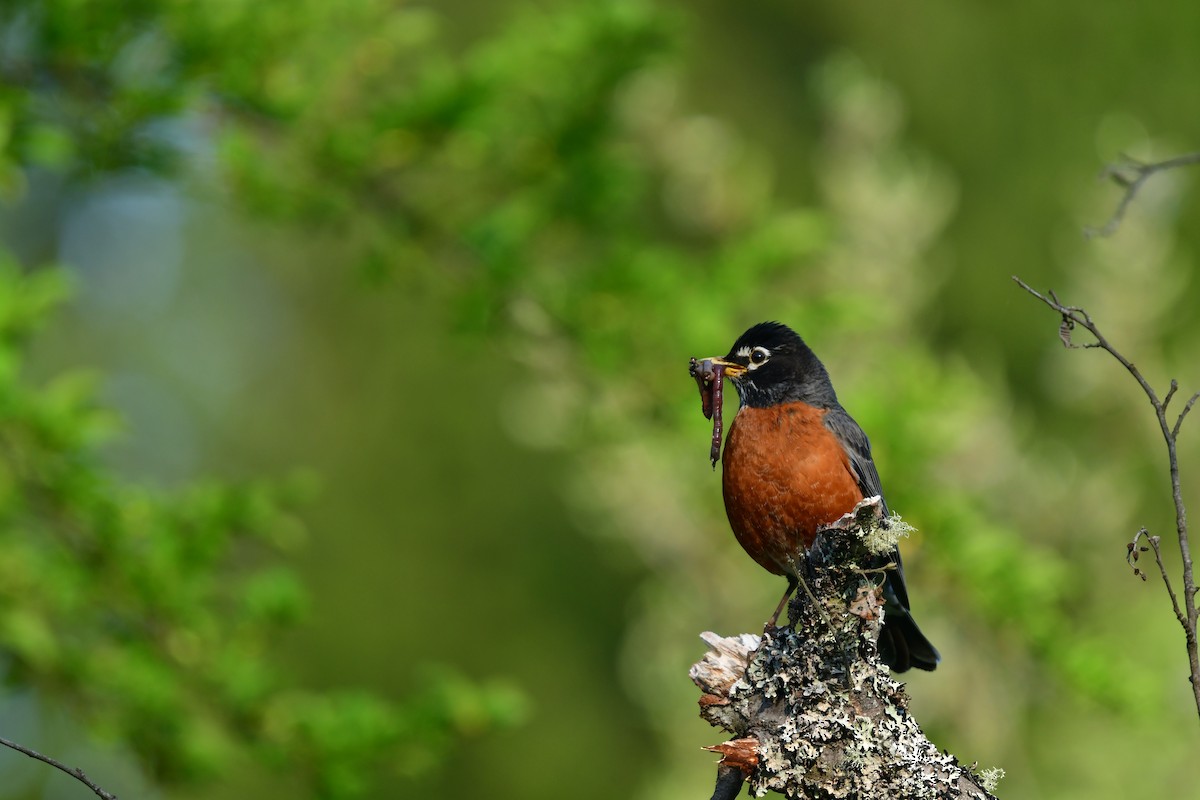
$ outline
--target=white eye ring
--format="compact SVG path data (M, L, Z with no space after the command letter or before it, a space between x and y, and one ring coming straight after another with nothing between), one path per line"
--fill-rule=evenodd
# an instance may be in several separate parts
M753 348L749 356L749 363L748 368L752 370L766 363L770 357L770 351L763 347L758 346Z

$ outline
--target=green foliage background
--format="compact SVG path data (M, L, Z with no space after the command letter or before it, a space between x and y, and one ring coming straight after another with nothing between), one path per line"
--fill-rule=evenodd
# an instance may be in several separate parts
M1092 177L1120 153L1154 159L1198 146L1186 101L1196 83L1200 11L1184 2L1125 8L1019 2L1002 11L924 0L899 7L803 2L337 2L0 2L0 659L5 735L80 765L110 790L129 797L591 797L686 798L709 792L714 770L699 748L720 738L697 719L686 667L701 653L697 632L754 630L780 589L740 552L726 528L686 356L719 353L751 322L781 318L797 327L830 366L843 401L871 435L891 503L920 530L905 546L916 614L946 658L936 674L910 676L914 713L934 740L966 761L1006 768L1001 797L1198 797L1190 756L1199 744L1181 637L1160 587L1133 578L1123 547L1140 524L1167 536L1172 525L1163 454L1137 387L1096 352L1062 352L1053 319L1008 281L1013 272L1085 306L1150 377L1198 388L1195 263L1200 197L1186 172L1157 177L1115 238L1085 241L1082 227L1104 221L1118 194ZM0 797L79 797L83 786L13 754L0 754ZM1184 437L1184 475L1195 468L1197 436Z

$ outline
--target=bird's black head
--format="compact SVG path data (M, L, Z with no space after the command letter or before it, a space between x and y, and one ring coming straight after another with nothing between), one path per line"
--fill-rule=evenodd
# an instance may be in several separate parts
M752 407L765 407L787 402L801 401L820 408L832 408L839 404L825 367L798 334L782 323L765 322L753 326L738 338L726 356L712 362L725 364L725 375L730 378L743 404Z

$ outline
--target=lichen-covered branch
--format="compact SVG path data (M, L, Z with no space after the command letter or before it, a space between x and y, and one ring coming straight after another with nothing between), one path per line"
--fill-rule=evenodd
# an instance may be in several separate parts
M872 558L864 543L863 511L869 528L879 524L879 499L873 497L820 535L806 557L803 576L812 594L799 593L789 610L796 626L731 637L701 634L710 651L690 670L690 676L701 690L701 717L732 734L733 739L709 749L722 754L715 800L734 797L744 779L754 797L773 791L797 798L857 798L861 800L932 800L936 798L992 798L979 777L929 741L907 709L908 700L902 685L892 679L878 656L877 641L884 613L878 571L859 569Z

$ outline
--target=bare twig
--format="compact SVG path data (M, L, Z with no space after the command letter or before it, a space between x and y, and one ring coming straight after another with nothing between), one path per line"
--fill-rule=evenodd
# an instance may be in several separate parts
M1128 546L1127 560L1134 569L1134 573L1144 580L1146 576L1136 564L1140 552L1150 549L1154 552L1157 565L1170 598L1174 612L1181 625L1187 628L1187 619L1178 601L1177 596L1162 559L1160 537L1150 535L1144 526L1137 533ZM1147 541L1150 547L1146 548L1139 544L1143 539Z
M1191 397L1186 404L1183 410L1179 415L1172 430L1172 435L1177 437L1180 428L1184 419L1191 410L1200 397L1200 391Z
M117 800L117 796L105 790L93 781L79 768L72 768L53 758L27 747L4 738L0 736L0 744L54 767L78 780L90 789L103 800Z
M1123 155L1119 162L1106 166L1099 177L1111 180L1125 190L1113 213L1106 223L1099 228L1089 227L1084 230L1087 237L1106 237L1112 235L1119 227L1129 207L1142 187L1151 177L1159 172L1200 163L1200 152L1192 152L1158 162L1146 163Z
M1060 336L1067 347L1080 347L1071 342L1070 333L1077 325L1090 332L1096 340L1081 346L1101 348L1108 352L1134 377L1153 406L1167 449L1178 542L1182 561L1182 602L1176 592L1161 558L1159 537L1150 535L1143 527L1128 546L1130 564L1136 561L1140 543L1144 539L1154 551L1163 581L1172 602L1173 610L1185 633L1190 669L1190 678L1198 713L1200 713L1200 649L1197 637L1197 625L1200 615L1195 600L1197 593L1185 506L1183 501L1177 451L1177 439L1183 422L1200 397L1200 393L1193 394L1172 424L1167 417L1167 407L1179 387L1173 379L1168 392L1161 400L1139 369L1112 346L1083 309L1061 303L1052 291L1044 296L1014 275L1013 280L1022 288L1061 315ZM1200 153L1174 159L1174 166L1200 162ZM1144 578L1144 574L1135 566L1135 573ZM1172 162L1161 162L1159 169Z

